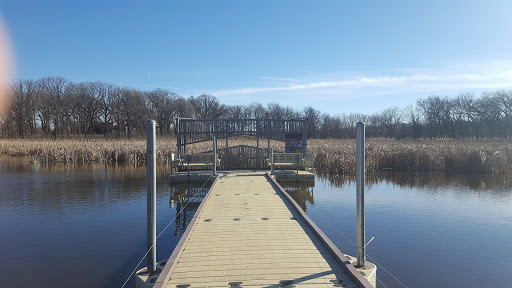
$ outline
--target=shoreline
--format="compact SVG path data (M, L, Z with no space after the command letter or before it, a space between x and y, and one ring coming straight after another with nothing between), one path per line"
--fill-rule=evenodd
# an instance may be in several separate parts
M376 138L368 138L366 142L366 173L373 173L383 171L433 172L454 173L475 173L485 175L492 175L509 174L512 170L512 141L502 140L463 140L441 139L413 141ZM0 139L0 155L17 156L29 156L31 162L66 163L120 163L143 164L146 160L146 144L145 139L72 139L53 140L43 139ZM351 175L355 173L355 139L308 139L308 153L315 154L314 168L322 174L343 175ZM157 139L157 163L165 164L169 162L170 155L176 152L176 140L172 138ZM209 141L190 147L190 153L196 153L211 150ZM230 145L252 145L252 139L236 138L230 141ZM277 141L272 141L271 147L278 150L282 148L283 144Z

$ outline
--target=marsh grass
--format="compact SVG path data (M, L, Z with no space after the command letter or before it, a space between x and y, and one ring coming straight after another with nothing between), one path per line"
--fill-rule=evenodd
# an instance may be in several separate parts
M48 140L0 140L0 153L13 156L22 155L29 155L32 162L41 162L82 163L92 162L133 163L144 163L146 160L146 144L145 140L113 140L93 139L91 140L60 140L56 141ZM169 162L170 151L175 150L176 140L166 139L162 141L157 141L157 162Z
M450 140L446 139L411 141L401 141L390 139L366 139L366 173L381 171L438 172L451 173L507 174L512 172L512 142L504 140ZM106 139L74 140L10 140L0 139L0 155L29 155L32 162L87 163L91 162L104 163L122 163L143 164L146 160L146 144L145 139L128 139L124 140ZM355 140L346 139L313 139L308 141L308 152L315 154L315 161L314 165L319 174L330 175L350 175L355 174ZM157 163L167 163L171 153L176 153L176 140L172 138L157 139ZM187 153L198 153L212 150L210 141L187 146ZM239 137L229 139L229 146L244 145L255 145L254 139ZM284 149L284 142L271 141L271 145L275 150L280 151ZM267 147L267 140L262 140L259 147ZM225 142L219 138L219 148L225 147Z
M366 170L368 174L378 171L440 172L449 173L507 174L512 171L512 142L501 140L451 140L445 139L414 141L403 141L388 139L366 139ZM315 165L319 172L329 174L355 174L355 140L310 140L308 150L316 155Z

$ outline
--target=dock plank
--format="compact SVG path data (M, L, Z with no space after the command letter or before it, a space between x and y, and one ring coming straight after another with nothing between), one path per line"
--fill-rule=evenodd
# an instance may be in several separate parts
M281 280L294 280L293 284L297 287L333 287L332 280L342 280L346 287L356 287L328 250L278 192L262 173L240 173L230 174L218 180L177 263L164 287L174 288L178 285L189 284L190 288L201 287L229 287L228 282L243 282L242 287L280 287Z

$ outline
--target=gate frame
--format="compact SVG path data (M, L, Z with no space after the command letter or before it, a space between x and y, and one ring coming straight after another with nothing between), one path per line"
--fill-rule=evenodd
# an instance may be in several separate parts
M301 134L302 142L302 155L306 158L308 121L307 119L291 119L287 120L283 119L203 119L185 118L177 117L175 121L177 142L177 156L180 160L183 154L187 154L187 145L209 141L214 141L214 139L225 139L226 143L225 149L229 149L229 137L242 136L256 136L256 148L260 150L260 138L267 138L267 152L270 153L270 140L285 141L286 134Z

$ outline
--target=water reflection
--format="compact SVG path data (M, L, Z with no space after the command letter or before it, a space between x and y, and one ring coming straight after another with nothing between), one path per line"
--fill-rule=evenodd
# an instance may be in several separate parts
M314 187L315 181L309 182L278 182L281 186L297 203L305 212L307 208L307 201L310 204L314 204Z
M105 204L122 200L129 200L139 196L140 190L145 189L144 183L146 171L146 167L127 165L119 165L104 163L90 163L77 165L72 163L30 163L29 157L0 157L0 182L2 187L0 207L12 209L16 207L30 207L41 210L54 211L71 207L91 207L97 204ZM168 185L167 177L169 170L166 165L157 166L157 177L162 180ZM163 186L161 180L159 186Z
M450 186L466 187L472 190L497 192L502 191L509 191L512 187L512 175L491 175L471 174L423 173L393 172L391 171L381 171L376 173L366 174L365 179L366 185L370 186L384 182L388 182L403 188L436 188ZM318 175L320 178L329 180L333 185L340 187L355 182L355 175Z
M186 229L202 201L208 192L211 185L209 184L202 186L196 183L191 183L187 184L172 184L170 190L170 196L169 205L171 209L176 208L176 213L175 228L174 236L182 234Z
M365 180L367 188L382 183L390 183L402 188L420 188L424 191L437 191L441 192L446 190L446 187L456 187L467 188L472 191L479 192L487 192L497 195L508 194L512 188L512 175L499 175L457 174L433 173L414 173L383 171L366 175ZM302 209L306 212L308 204L314 205L314 182L279 182L284 190L289 193ZM326 179L334 186L341 187L345 185L355 183L355 175L344 175L340 176L334 175L318 175L319 178Z
M0 278L6 279L5 287L35 287L43 283L52 283L53 287L67 287L70 281L80 282L83 287L120 287L143 256L146 248L146 205L145 166L103 164L99 163L82 165L55 163L31 163L28 157L0 157L0 254L9 265L0 270ZM470 174L453 175L429 173L380 172L366 177L367 185L373 185L368 198L367 221L369 234L376 237L368 252L410 287L508 287L512 281L510 273L495 273L495 267L501 267L503 271L510 271L512 228L512 200L510 176L486 176ZM354 254L356 250L337 233L342 230L351 239L355 239L355 196L354 177L324 177L327 180L315 179L317 185L291 182L280 183L283 187L333 241L345 252ZM165 259L171 254L208 190L208 187L169 184L169 170L167 166L157 166L157 231L164 231L157 247L157 259ZM495 259L496 265L478 265L489 255L500 255ZM32 277L25 277L24 272L28 260L33 265ZM379 275L388 288L393 279L382 271ZM438 266L454 259L465 268L460 270L460 265ZM73 268L56 270L64 263ZM133 278L127 287L134 287ZM331 183L345 188L333 188Z

